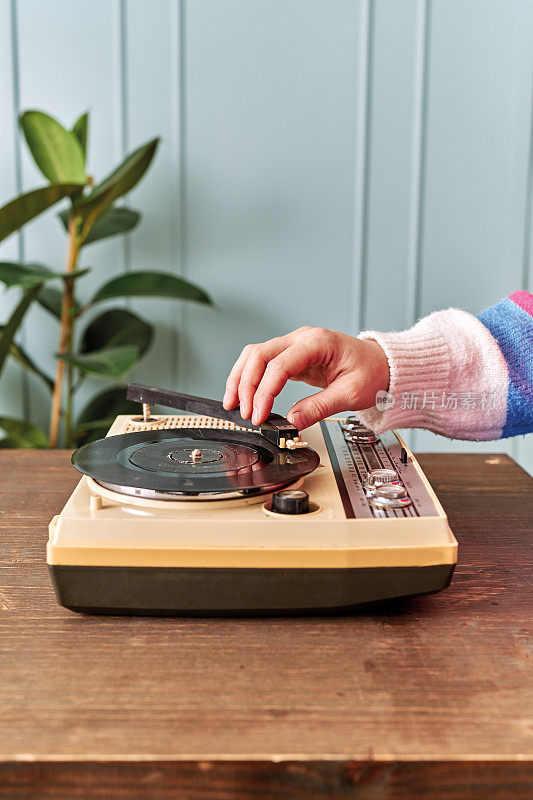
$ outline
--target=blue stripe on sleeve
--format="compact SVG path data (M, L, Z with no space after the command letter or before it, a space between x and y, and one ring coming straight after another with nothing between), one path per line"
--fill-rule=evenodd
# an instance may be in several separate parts
M507 363L509 378L506 421L502 433L502 438L533 432L533 317L508 298L482 311L478 318L490 332L498 344Z

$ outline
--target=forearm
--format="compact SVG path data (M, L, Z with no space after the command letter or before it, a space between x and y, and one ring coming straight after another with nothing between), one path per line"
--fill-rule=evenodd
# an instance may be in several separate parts
M359 338L376 340L388 357L390 373L389 391L391 406L382 412L374 407L358 413L362 421L378 432L393 428L425 428L452 438L480 440L496 439L533 430L533 391L532 387L533 341L533 319L527 303L532 301L529 293L516 293L481 314L479 318L461 310L450 309L429 315L409 330L397 333L363 332Z

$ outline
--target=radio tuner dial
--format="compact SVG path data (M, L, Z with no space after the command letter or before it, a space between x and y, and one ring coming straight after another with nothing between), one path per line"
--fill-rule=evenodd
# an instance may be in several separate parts
M309 504L309 496L307 492L303 490L289 489L277 491L272 495L271 506L271 511L280 514L296 515L308 513L310 509Z

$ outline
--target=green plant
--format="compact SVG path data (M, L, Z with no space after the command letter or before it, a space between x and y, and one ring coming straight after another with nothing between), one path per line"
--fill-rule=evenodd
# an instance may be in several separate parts
M0 426L6 434L0 446L39 447L76 444L102 435L116 413L127 413L131 408L119 383L150 347L154 330L148 322L126 308L108 308L85 324L82 334L77 337L77 324L99 303L115 298L152 296L210 304L210 298L202 288L171 273L148 271L129 272L106 281L84 302L77 295L78 282L91 270L78 268L78 259L83 248L103 238L127 233L137 226L141 217L137 211L114 204L141 180L155 155L159 139L153 139L129 154L113 172L96 185L86 169L89 114L82 114L70 131L52 117L40 111L30 110L21 114L19 122L34 161L49 183L42 187L19 196L0 209L0 242L59 201L68 200L68 207L60 211L58 217L67 234L67 251L65 272L58 272L38 263L0 262L0 280L7 287L17 287L22 294L8 320L0 328L0 373L9 357L43 380L51 394L50 428L48 436L38 427L26 421L0 416ZM42 370L15 339L25 315L33 303L38 303L59 322L56 374L54 380ZM73 396L86 378L96 378L114 383L92 398L74 421Z

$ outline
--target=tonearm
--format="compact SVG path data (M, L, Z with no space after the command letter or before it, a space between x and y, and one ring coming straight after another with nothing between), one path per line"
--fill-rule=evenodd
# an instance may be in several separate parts
M186 394L160 388L134 383L127 386L127 399L143 404L143 410L145 417L150 416L150 406L156 404L198 415L227 420L238 426L255 431L282 449L294 449L307 446L306 442L301 442L298 430L283 417L277 414L272 414L259 426L252 425L251 421L242 417L238 409L226 410L220 401Z

